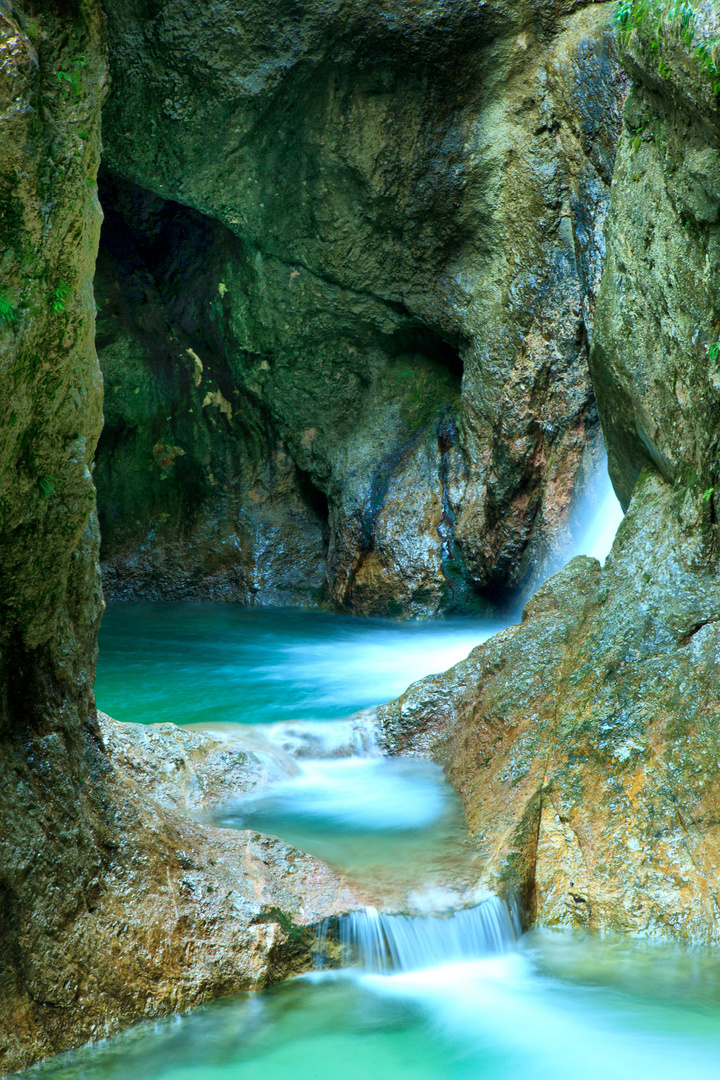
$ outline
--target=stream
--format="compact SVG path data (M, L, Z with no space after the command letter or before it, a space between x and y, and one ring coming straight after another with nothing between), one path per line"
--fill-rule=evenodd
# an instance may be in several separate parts
M251 726L291 748L296 766L265 788L217 810L213 820L224 827L253 829L281 837L373 887L407 914L385 915L372 908L342 918L340 930L348 965L339 971L317 971L261 993L240 995L157 1023L147 1023L29 1070L26 1076L62 1080L244 1080L464 1080L652 1078L716 1078L720 1072L720 960L716 954L645 942L536 931L521 937L516 913L495 898L473 892L473 856L458 798L434 763L381 757L369 729L346 724L349 715L394 697L418 677L450 667L500 627L481 620L404 623L339 616L314 611L252 610L229 606L128 604L109 608L103 622L96 693L99 706L120 721ZM588 525L583 550L604 558L617 525L618 509L605 497Z

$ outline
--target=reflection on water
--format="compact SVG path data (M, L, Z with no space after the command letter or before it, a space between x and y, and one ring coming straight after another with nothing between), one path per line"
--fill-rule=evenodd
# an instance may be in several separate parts
M420 677L449 668L499 629L499 625L480 620L403 623L380 619L363 619L312 611L247 609L232 605L172 604L112 604L105 612L101 630L96 695L99 707L119 720L148 723L166 721L178 723L219 722L263 723L293 719L324 720L342 718L357 710L392 699Z
M570 935L531 934L515 953L388 976L347 973L325 973L298 979L260 995L245 995L155 1025L147 1024L117 1038L30 1071L28 1077L55 1080L247 1080L513 1080L717 1080L720 1058L720 964L716 955Z

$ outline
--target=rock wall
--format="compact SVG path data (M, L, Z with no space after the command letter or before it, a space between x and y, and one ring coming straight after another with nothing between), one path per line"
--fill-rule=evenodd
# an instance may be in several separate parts
M625 62L632 76L608 219L608 256L598 303L591 363L616 491L630 505L606 565L576 559L547 583L526 606L522 623L495 637L448 674L421 682L380 712L391 748L438 755L463 794L490 885L523 896L528 917L545 924L670 934L687 941L720 943L720 773L717 670L720 659L720 574L716 500L718 428L717 289L720 192L718 181L720 107L711 82L691 54L703 37L719 31L698 17L691 46L669 27L657 37L650 19L627 38Z
M97 339L106 385L104 438L98 452L96 479L103 494L100 505L105 591L109 597L192 595L251 603L303 605L321 600L324 593L328 531L326 499L298 469L273 428L252 381L266 379L270 364L261 354L242 361L223 317L225 280L236 286L241 270L229 232L210 219L105 175L99 186L106 215L95 283L98 306ZM242 397L237 387L239 368L250 385ZM217 324L207 315L219 311Z
M199 762L211 738L145 736L142 782L138 779L138 728L122 739L122 725L98 722L93 694L97 631L102 609L92 460L102 420L102 383L94 346L93 276L101 216L95 181L100 153L100 111L106 84L106 27L96 0L15 5L0 0L0 110L3 138L0 160L0 218L3 242L0 283L0 1074L23 1067L46 1055L114 1031L136 1020L170 1012L227 993L260 986L311 964L307 924L353 905L353 893L323 865L280 842L227 832L190 820L184 780L201 772ZM235 754L233 780L247 758Z
M4 141L0 164L0 218L3 242L0 266L0 714L0 1061L21 1062L20 1043L66 1007L73 996L76 970L63 942L68 923L94 905L102 859L95 802L103 802L102 756L92 693L97 632L102 606L97 558L99 541L91 467L101 424L102 384L94 348L93 272L101 218L95 184L100 148L100 110L106 75L102 16L94 0L20 8L4 1L0 5L0 111Z
M637 476L649 464L667 479L706 492L718 482L720 351L712 351L720 336L720 259L718 225L720 218L720 114L712 80L691 53L703 39L720 37L717 15L708 4L706 15L696 20L695 46L688 47L670 23L654 48L652 19L626 42L626 64L633 78L615 177L613 213L592 368L608 445L609 469L619 498L627 505Z
M299 16L279 3L215 4L212 20L194 4L107 0L113 88L104 112L107 223L98 276L100 358L108 377L107 422L97 461L107 589L111 596L207 595L252 602L330 603L356 611L408 615L472 609L490 596L526 586L549 550L569 540L574 497L589 479L599 435L586 355L603 253L602 223L607 203L624 83L616 61L609 5L465 4L385 5L310 3Z
M108 231L98 283L100 343L107 358L109 438L97 469L105 487L109 577L117 592L184 592L296 602L322 595L354 609L418 613L469 605L479 590L524 581L529 561L563 525L595 420L583 363L603 243L598 234L613 152L613 112L621 92L604 5L539 13L520 4L376 9L310 7L299 24L271 8L249 9L244 45L230 6L203 21L192 4L152 8L111 0L108 20L116 51L116 87L109 111ZM91 688L101 599L91 462L101 423L91 284L100 217L94 186L106 65L103 17L93 0L19 7L0 0L0 102L4 132L0 200L5 245L0 268L0 902L0 1068L6 1071L124 1024L273 980L308 963L307 924L363 899L313 860L279 843L213 829L186 816L206 758L226 752L212 736L143 731L97 720ZM687 43L671 32L653 40L641 26L625 43L632 81L608 224L608 261L598 301L591 363L616 486L629 508L607 566L576 559L527 604L522 624L495 637L449 674L425 680L379 712L389 747L438 756L462 793L490 886L522 895L528 915L545 923L673 934L691 941L718 942L720 580L717 507L719 102ZM260 63L255 33L274 44ZM695 38L718 30L698 18Z

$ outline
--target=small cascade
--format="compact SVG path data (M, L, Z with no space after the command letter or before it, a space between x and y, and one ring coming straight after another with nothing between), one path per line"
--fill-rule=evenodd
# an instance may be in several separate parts
M521 934L520 920L516 908L497 897L489 896L478 905L446 915L418 916L384 914L371 907L340 917L338 929L343 963L348 966L357 964L366 971L380 973L418 970L450 962L472 959L508 952ZM325 924L321 929L318 944L318 956L323 954L328 928Z
M607 457L603 454L595 472L573 506L565 533L556 537L554 548L541 557L522 596L527 599L550 577L576 556L586 556L595 558L603 565L612 548L618 528L624 516L607 471Z

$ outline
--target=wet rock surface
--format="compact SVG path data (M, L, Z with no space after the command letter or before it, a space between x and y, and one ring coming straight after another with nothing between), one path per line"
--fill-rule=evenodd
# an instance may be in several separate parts
M688 497L649 475L639 484L605 569L594 560L578 558L548 581L527 604L521 624L502 632L445 675L421 681L380 712L387 745L395 751L427 754L440 760L463 797L472 834L486 861L481 877L491 889L521 897L528 919L548 926L573 925L631 933L661 933L696 942L717 944L720 939L718 869L720 862L717 669L720 596L715 556L682 521L692 505Z
M99 5L85 0L74 5L23 7L0 2L0 110L4 148L0 161L0 219L4 244L0 272L0 893L0 1071L5 1072L144 1016L155 1015L238 988L262 984L307 962L307 939L294 926L324 913L339 880L321 864L273 841L223 833L192 821L153 801L150 788L112 765L97 721L93 692L97 630L103 606L98 561L99 539L91 468L102 419L102 383L94 347L93 274L101 217L95 184L100 148L100 110L106 84L106 43ZM294 891L307 876L308 907Z
M476 11L461 3L380 9L317 2L297 16L280 5L215 5L212 20L190 3L150 8L140 0L107 2L113 86L104 115L107 226L98 271L100 356L108 381L107 424L97 459L106 589L111 597L200 595L259 603L327 603L359 612L412 615L473 609L490 593L529 585L536 564L571 531L574 497L591 471L599 429L587 371L587 349L603 253L602 233L624 85L616 60L609 5L551 5L538 22L532 6L495 1Z
M207 822L209 810L266 783L277 771L221 733L185 731L170 724L151 726L121 724L100 712L98 719L105 755L103 778L104 815L94 823L104 857L87 904L67 922L57 940L65 962L64 983L54 982L51 1001L34 1002L24 1017L15 1006L13 1023L3 1028L3 1069L18 1068L48 1054L108 1035L138 1020L182 1010L220 996L263 987L314 966L318 926L326 918L343 914L375 899L312 856L278 839L255 832L217 828ZM332 962L334 944L326 942L326 962ZM47 981L59 979L57 969L49 968Z
M715 406L716 270L718 219L714 202L719 109L709 81L680 39L668 31L661 44L662 68L648 29L628 38L626 62L633 78L608 219L608 257L598 303L591 363L615 489L630 506L606 565L578 558L549 580L526 605L522 623L499 634L446 675L424 680L379 713L388 747L438 757L462 794L476 841L486 859L484 878L493 887L522 896L528 917L550 925L572 925L634 933L666 933L690 942L720 942L720 875L718 697L720 581L716 511L717 411Z
M627 506L639 471L650 465L668 480L713 496L718 474L720 375L716 345L720 336L719 278L720 272L720 112L712 81L671 26L656 49L649 26L633 33L626 46L626 61L633 85L625 112L614 183L606 269L599 301L591 366L608 448L609 469L619 497ZM696 19L695 44L718 35L717 14L712 24Z
M128 234L122 251L108 240L98 280L100 344L109 385L108 430L99 460L109 585L114 595L201 595L261 602L331 602L357 611L417 614L470 607L484 591L526 583L545 546L563 536L574 491L591 458L596 413L584 365L603 248L599 229L609 192L617 104L622 92L606 5L556 5L539 19L524 5L380 8L311 6L300 24L284 9L249 9L247 42L238 42L235 10L219 4L211 21L194 6L110 0L107 13L116 82L107 113L109 225ZM0 208L6 239L0 287L0 477L0 1067L7 1070L134 1021L278 979L309 964L309 927L368 898L319 861L271 837L214 828L189 816L264 781L264 766L218 736L98 723L92 691L100 595L91 461L101 422L91 286L100 215L94 188L106 70L103 17L90 0L29 15L0 0L0 107L9 132L0 166ZM543 586L527 605L522 624L502 632L447 674L424 680L378 713L389 749L438 758L462 795L480 859L479 885L521 897L529 919L718 943L719 766L717 673L720 615L716 497L717 101L679 43L665 45L662 70L648 42L636 34L626 44L633 84L609 221L609 257L595 319L592 367L615 485L630 508L606 567L577 559ZM254 33L274 44L260 57Z

